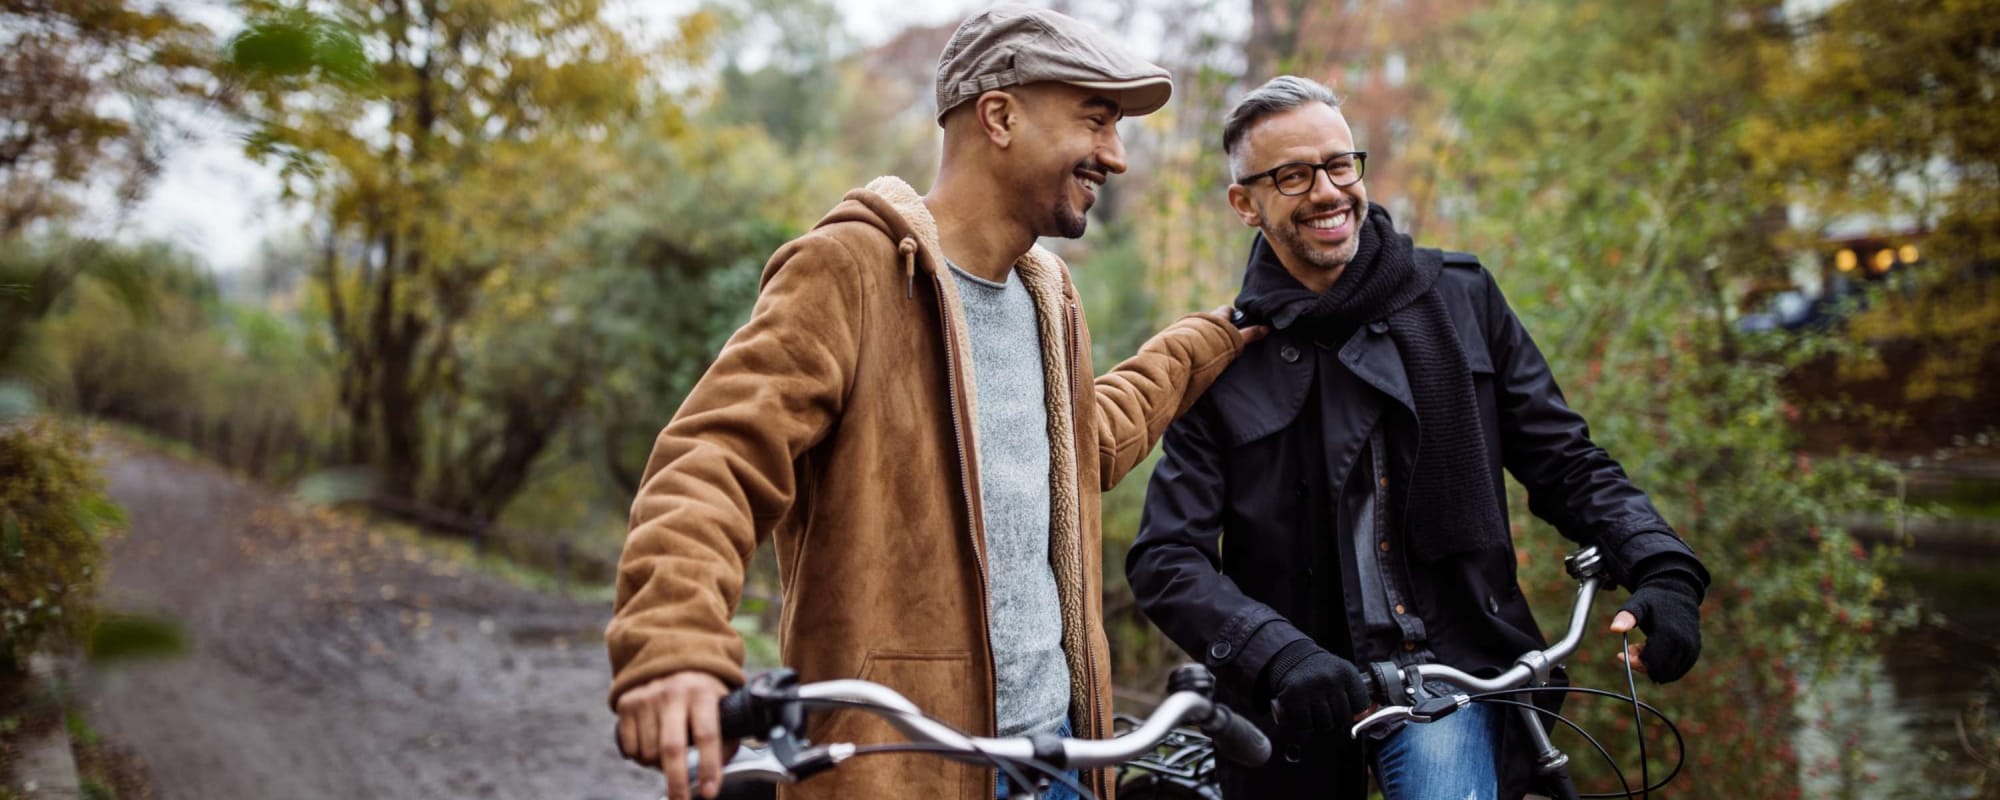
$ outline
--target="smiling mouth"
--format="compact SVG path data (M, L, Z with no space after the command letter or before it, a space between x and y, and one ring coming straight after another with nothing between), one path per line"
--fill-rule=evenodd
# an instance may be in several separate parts
M1106 176L1102 173L1086 168L1079 168L1073 174L1074 180L1089 194L1094 197L1106 182Z
M1306 220L1303 224L1307 227L1319 230L1330 231L1339 229L1348 223L1350 215L1349 211L1342 211L1332 215Z

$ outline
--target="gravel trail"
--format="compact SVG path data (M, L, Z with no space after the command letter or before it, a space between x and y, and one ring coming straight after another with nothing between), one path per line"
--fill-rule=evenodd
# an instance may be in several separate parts
M271 490L214 468L111 439L99 448L113 497L127 510L130 530L110 547L103 607L177 619L189 643L186 654L165 660L116 664L85 673L79 683L98 730L142 759L156 798L572 798L638 800L661 795L659 775L621 761L612 745L613 717L604 704L609 673L600 638L609 610L605 604L546 596L466 569L350 520L299 505Z

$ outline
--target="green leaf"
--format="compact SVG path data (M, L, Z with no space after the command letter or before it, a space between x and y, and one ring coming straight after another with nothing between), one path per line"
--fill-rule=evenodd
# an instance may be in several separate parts
M156 659L181 655L187 651L186 635L178 621L165 617L119 613L102 614L91 630L85 648L87 659L97 664L146 659Z

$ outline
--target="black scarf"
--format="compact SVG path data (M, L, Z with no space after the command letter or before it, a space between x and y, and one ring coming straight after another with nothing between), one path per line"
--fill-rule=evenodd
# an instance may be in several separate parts
M1260 233L1253 244L1249 269L1236 306L1252 318L1269 320L1279 331L1295 327L1338 346L1360 325L1385 320L1408 377L1418 419L1417 454L1405 504L1413 551L1426 560L1485 547L1507 547L1509 540L1494 491L1469 363L1436 283L1443 269L1440 258L1418 259L1410 237L1395 231L1388 211L1371 202L1361 228L1357 252L1335 283L1324 293L1312 293L1289 274Z

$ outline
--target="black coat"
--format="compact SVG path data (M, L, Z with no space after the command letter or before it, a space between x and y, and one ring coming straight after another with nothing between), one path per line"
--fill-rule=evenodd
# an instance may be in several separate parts
M1388 479L1400 487L1411 477L1416 449L1414 404L1398 350L1382 322L1370 322L1341 343L1318 342L1294 327L1252 344L1165 436L1163 456L1154 471L1139 535L1127 558L1127 575L1141 608L1173 641L1217 672L1219 698L1251 715L1275 740L1273 764L1258 770L1224 770L1225 794L1231 798L1364 796L1364 753L1343 731L1306 741L1288 740L1272 723L1258 680L1274 653L1308 635L1330 651L1350 657L1352 648L1320 607L1327 593L1315 590L1316 539L1330 530L1341 476L1328 476L1326 447L1347 447L1369 435L1326 420L1400 419L1412 424L1385 425ZM1491 276L1470 255L1442 254L1446 264L1437 283L1472 370L1494 494L1505 509L1503 467L1527 488L1531 510L1572 541L1600 547L1613 579L1629 587L1634 569L1651 556L1670 553L1694 556L1615 460L1590 440L1584 419L1567 406L1545 360L1511 310ZM1408 556L1412 596L1439 661L1479 674L1498 673L1525 651L1547 646L1519 587L1512 547L1477 550L1427 562ZM1502 796L1516 796L1526 788L1527 754L1516 735L1502 749ZM1320 397L1318 371L1337 368L1336 358L1368 388ZM1419 258L1439 258L1437 251L1419 251Z

